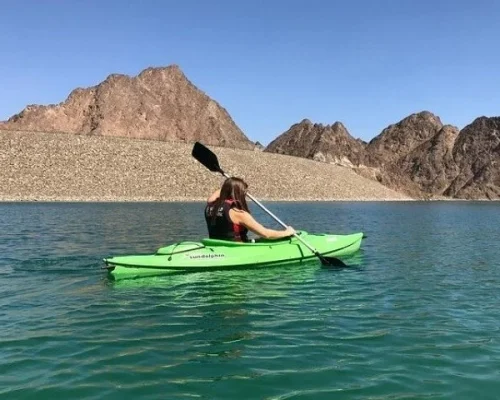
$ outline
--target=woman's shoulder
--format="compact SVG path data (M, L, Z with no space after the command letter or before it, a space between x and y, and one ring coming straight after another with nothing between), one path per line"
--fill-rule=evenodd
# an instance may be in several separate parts
M248 221L248 219L252 218L250 213L242 209L232 207L229 211L229 214L232 220L237 223L242 222Z

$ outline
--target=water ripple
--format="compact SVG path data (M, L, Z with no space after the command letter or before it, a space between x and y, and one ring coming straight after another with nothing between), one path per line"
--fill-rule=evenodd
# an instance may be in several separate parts
M500 332L499 319L500 247L474 238L484 232L475 228L482 219L490 237L500 237L500 216L496 206L404 204L278 204L279 213L310 230L351 229L362 226L369 236L362 251L348 261L352 268L341 270L323 269L316 260L299 266L257 270L186 274L124 281L110 281L100 267L100 259L110 253L129 251L146 252L181 236L191 240L201 235L195 218L199 205L195 204L72 204L3 205L0 221L10 232L0 238L0 327L0 395L2 399L78 398L83 399L148 398L363 399L495 399L500 388ZM141 225L142 218L148 221L163 221L168 214L168 224ZM139 234L133 226L142 226Z

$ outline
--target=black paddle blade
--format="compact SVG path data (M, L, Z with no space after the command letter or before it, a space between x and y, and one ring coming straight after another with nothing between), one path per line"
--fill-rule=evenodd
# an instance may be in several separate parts
M323 266L328 267L342 268L346 268L347 266L344 262L337 258L331 257L327 257L317 254L320 259Z
M192 156L202 164L208 169L213 172L219 172L223 174L223 172L219 165L217 157L214 153L202 144L197 141L194 145L192 152Z

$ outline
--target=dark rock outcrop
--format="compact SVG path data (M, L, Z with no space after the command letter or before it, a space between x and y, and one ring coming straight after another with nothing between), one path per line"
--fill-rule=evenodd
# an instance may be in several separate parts
M306 118L299 123L294 125L287 131L275 139L266 147L265 151L269 152L313 159L319 161L333 163L340 165L349 166L358 165L363 161L364 155L364 143L352 137L342 123L336 122L332 125L314 124Z
M445 125L440 129L438 133L409 152L404 156L395 162L391 172L394 174L400 174L409 178L419 189L427 194L442 195L447 188L451 179L457 176L459 172L458 168L453 158L453 147L459 132L458 128L450 125Z
M467 199L500 199L500 117L487 118L483 116L477 119L461 130L455 142L453 150L453 158L460 172L454 177L444 194L451 197Z
M367 157L367 164L380 167L395 162L409 153L418 146L435 136L443 126L439 118L433 114L427 111L413 114L396 123L385 128L380 134L370 141L366 147Z
M224 108L193 85L182 72L178 66L174 65L163 68L148 68L135 77L117 74L110 75L106 80L94 87L73 90L67 100L57 105L40 106L32 104L5 122L0 122L0 129L86 134L158 140L168 140L192 142L200 140L207 144L253 150L255 146L238 127Z
M367 144L351 137L341 123L326 127L320 124L314 124L307 120L293 126L269 145L266 151L308 158L350 166L360 175L376 180L389 187L417 198L447 197L469 199L500 199L500 117L489 118L481 117L460 131L452 125L443 125L440 118L426 110L409 116L397 123L387 127L380 134Z

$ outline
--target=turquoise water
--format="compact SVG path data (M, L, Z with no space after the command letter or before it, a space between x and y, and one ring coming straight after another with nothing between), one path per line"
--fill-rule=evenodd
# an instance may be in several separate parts
M352 266L344 270L326 270L316 263L262 270L212 272L112 282L101 268L101 258L116 254L153 252L156 248L179 239L194 240L205 234L201 203L89 204L0 203L0 399L52 399L56 397L86 399L410 399L495 399L500 397L500 203L443 203L267 203L274 212L297 229L319 232L345 233L363 230L367 236L358 255L344 260ZM271 227L272 222L256 211L257 217Z

